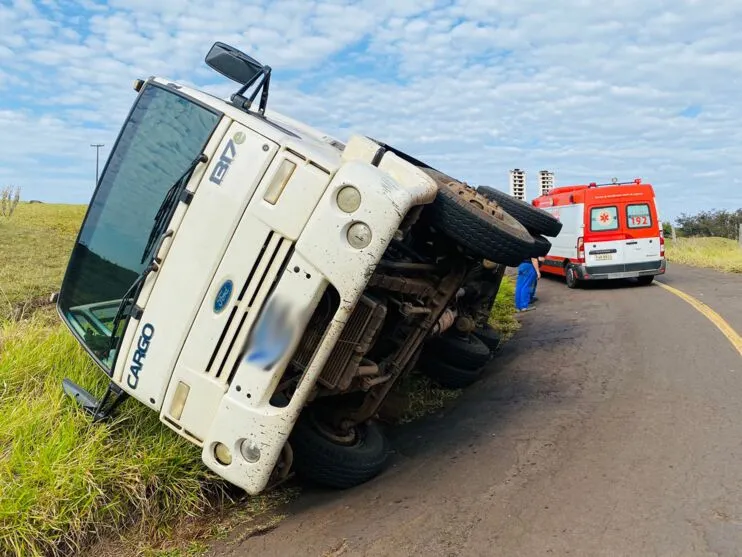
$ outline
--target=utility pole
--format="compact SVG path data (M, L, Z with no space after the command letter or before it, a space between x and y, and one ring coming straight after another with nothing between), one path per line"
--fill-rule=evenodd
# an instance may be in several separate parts
M91 147L95 147L96 149L96 175L95 186L97 187L99 179L99 152L100 148L104 146L104 144L91 144Z

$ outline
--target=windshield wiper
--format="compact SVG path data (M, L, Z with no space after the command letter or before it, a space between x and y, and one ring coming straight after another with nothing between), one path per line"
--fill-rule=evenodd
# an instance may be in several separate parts
M123 296L120 302L111 326L111 337L104 357L108 358L113 350L118 350L122 338L116 335L117 328L123 318L131 314L131 307L127 308L129 303L133 304L140 292L149 273L158 270L160 261L155 258L164 239L172 235L172 231L163 234L163 230L170 220L179 199L181 191L198 164L208 162L208 156L202 153L194 159L183 173L168 190L154 218L154 223L142 256L140 263L144 263L147 258L151 258L146 268L142 271Z
M196 166L200 163L204 163L208 162L208 157L202 152L188 167L184 172L174 183L167 192L154 218L154 223L152 228L141 258L140 263L144 263L149 256L154 244L171 218L178 201L182 189L184 188Z
M111 326L111 335L108 347L104 357L108 358L114 349L118 351L122 338L116 335L116 330L121 320L125 316L131 315L131 308L126 312L127 306L131 301L132 307L140 292L146 279L150 272L159 270L159 262L154 257L132 284L121 299ZM172 230L162 236L161 240L157 245L161 245L161 241L172 235ZM111 372L113 370L111 365Z

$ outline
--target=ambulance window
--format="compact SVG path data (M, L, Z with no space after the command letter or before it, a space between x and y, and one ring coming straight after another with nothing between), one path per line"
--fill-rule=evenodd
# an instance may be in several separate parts
M648 204L635 204L627 206L627 223L629 228L647 228L652 226L652 221L650 209Z
M618 211L616 206L610 206L606 207L597 207L591 209L591 224L590 226L592 231L609 231L618 229Z

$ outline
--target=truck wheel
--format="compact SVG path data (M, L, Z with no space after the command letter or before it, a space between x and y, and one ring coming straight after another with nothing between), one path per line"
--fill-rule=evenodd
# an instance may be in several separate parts
M482 341L487 346L491 353L496 352L500 346L501 342L501 338L498 332L490 326L475 329L474 335Z
M448 389L460 389L469 386L479 380L482 372L482 368L471 370L458 367L440 360L434 360L432 359L423 363L424 367L423 370L426 375L435 381L442 387Z
M491 187L485 186L478 186L477 191L489 199L496 202L500 205L526 228L534 234L541 234L552 237L556 237L562 229L562 223L547 212L539 208L533 206L506 193Z
M460 368L470 370L478 370L488 362L491 356L490 351L486 344L473 334L465 335L450 334L434 338L426 346L424 357L425 361L441 361L445 363L454 365Z
M479 194L474 189L439 172L431 169L424 170L435 180L439 191L432 205L435 227L472 253L484 259L514 267L519 265L522 260L530 256L533 246L533 239L525 228L515 219L496 204Z
M337 489L347 489L366 482L379 474L385 467L389 453L387 439L377 424L369 422L355 426L345 435L336 434L326 425L318 420L317 414L310 410L305 410L297 421L291 435L291 444L294 454L294 467L298 476L322 485Z
M647 286L653 283L654 278L653 274L648 276L641 276L636 279L638 284L642 286Z
M531 256L536 258L546 256L551 248L552 244L545 237L541 235L533 235L534 243L534 248Z
M568 265L565 271L566 279L566 283L569 289L573 289L579 287L579 280L577 277L577 273L572 265Z

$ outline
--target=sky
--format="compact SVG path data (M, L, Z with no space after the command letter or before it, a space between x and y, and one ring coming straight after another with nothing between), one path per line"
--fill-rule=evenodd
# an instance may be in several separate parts
M273 68L269 106L343 140L355 132L387 142L468 183L507 189L509 168L526 169L529 199L536 195L538 170L553 170L557 185L641 178L653 184L664 219L705 209L742 208L742 1L658 0L559 1L521 0L269 0L156 1L148 0L0 0L0 184L21 186L23 199L86 204L95 186L95 143L102 143L101 168L135 97L132 81L155 74L226 97L237 87L205 66L203 58L215 40L231 44Z

